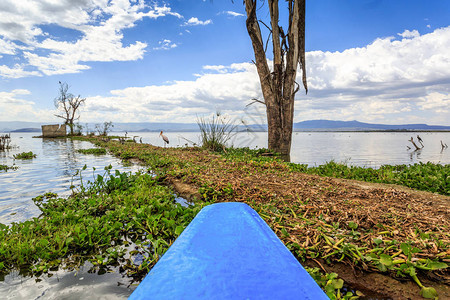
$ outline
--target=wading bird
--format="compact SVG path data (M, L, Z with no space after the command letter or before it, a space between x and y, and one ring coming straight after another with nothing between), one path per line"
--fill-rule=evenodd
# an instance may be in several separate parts
M164 146L165 148L166 144L169 144L169 138L168 140L167 136L163 135L163 130L162 132L161 130L160 135L162 138L164 142Z

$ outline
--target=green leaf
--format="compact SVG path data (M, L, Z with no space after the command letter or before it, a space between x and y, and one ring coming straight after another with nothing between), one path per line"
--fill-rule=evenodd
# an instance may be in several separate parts
M354 229L354 230L358 228L358 224L352 221L351 220L348 224L348 226L350 229Z
M341 289L343 287L344 281L341 279L334 279L332 282L332 287L333 285L334 289Z
M382 272L386 272L387 270L386 266L385 265L380 263L380 264L377 265L377 268Z
M65 242L66 245L68 245L73 241L73 237L68 237Z
M446 263L442 262L434 261L432 261L428 264L429 266L432 270L444 269L448 267L448 265Z
M383 241L383 240L379 238L375 238L373 241L377 246L381 244Z
M88 235L92 235L92 234L94 230L94 228L90 226L87 228L88 234Z
M422 297L429 299L438 299L438 295L435 289L431 287L422 287L422 288L420 293Z
M412 247L408 244L406 243L402 243L400 246L400 247L402 251L405 255L409 255L411 252Z
M387 267L392 266L393 262L391 257L388 255L384 254L380 254L380 263L381 263Z
M178 235L179 235L183 232L184 228L183 226L177 226L175 230L175 234Z

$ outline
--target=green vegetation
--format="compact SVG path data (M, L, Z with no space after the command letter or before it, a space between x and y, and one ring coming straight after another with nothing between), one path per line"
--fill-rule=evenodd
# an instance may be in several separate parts
M425 284L423 278L431 278L443 282L449 278L450 221L444 208L449 200L438 195L427 195L390 188L361 188L352 182L326 177L319 177L314 174L343 177L368 180L370 173L385 172L382 178L401 178L411 186L434 177L439 178L448 173L448 166L421 164L414 166L384 167L379 170L348 167L332 163L316 168L282 162L274 153L264 149L254 150L229 148L219 154L200 148L163 148L137 143L127 143L97 138L86 139L124 159L140 159L156 177L145 174L131 175L120 173L98 177L89 187L82 187L67 199L58 199L50 195L34 200L44 213L40 218L3 228L0 237L0 259L3 269L26 268L36 273L48 270L64 262L69 266L76 266L86 259L101 267L118 264L131 275L138 277L147 271L201 208L208 203L227 201L245 202L257 211L299 261L327 266L327 270L333 266L347 266L347 273L354 269L360 272L373 272L401 280L411 280L417 284L416 296L420 293L427 298L435 298L439 287L430 283ZM336 269L322 274L316 268L307 269L331 299L357 299L362 293L349 291ZM174 204L172 192L166 185L176 181L191 187L196 200L195 207L184 208ZM143 253L144 261L140 266L135 264L124 254L130 242L139 248L130 254ZM372 290L384 284L384 279L374 283ZM153 246L149 250L145 246L146 242ZM444 190L437 183L436 191Z
M214 114L210 120L206 119L202 117L198 118L197 123L199 127L201 133L201 137L202 147L203 147L212 151L220 151L224 150L226 146L226 142L230 140L236 133L237 125L233 124L232 120L227 120L226 116L223 116L218 112Z
M78 149L77 152L84 154L101 155L105 155L107 152L105 148L92 148L88 149Z
M401 191L379 188L370 189L358 188L345 181L340 181L327 177L322 179L308 174L314 171L305 166L286 163L278 159L277 155L265 149L254 150L230 148L218 155L199 148L162 148L139 144L122 144L97 140L97 146L107 147L111 153L124 159L135 158L140 159L162 178L169 182L177 180L198 188L197 200L210 202L235 201L246 202L259 213L296 257L301 261L321 260L325 264L341 263L363 271L376 272L396 278L411 278L422 290L422 294L431 297L436 292L433 287L424 287L419 277L433 277L443 281L448 275L448 253L450 233L448 219L440 208L444 203L429 201L428 197ZM418 183L424 179L409 175L410 182ZM441 169L440 165L424 164L431 169Z
M150 175L141 173L133 175L117 172L110 174L108 166L105 176L97 176L95 182L82 186L69 198L58 198L56 194L50 193L32 199L42 212L42 216L20 223L12 223L9 227L0 223L0 271L5 273L12 269L19 269L24 273L39 275L62 267L70 269L76 268L88 260L98 269L119 265L128 275L140 278L145 275L194 217L203 205L192 207L183 207L175 202L171 189L158 183L158 178L154 178ZM138 256L142 257L142 262L136 265L133 261Z
M32 151L28 152L24 152L14 155L13 154L14 159L23 159L23 160L27 159L31 159L36 158L36 154L35 153L34 155Z
M12 166L4 165L0 164L0 171L4 171L7 172L9 170L16 170L19 168L16 166Z
M445 165L435 164L430 162L426 163L420 163L412 165L398 165L394 166L388 165L384 165L377 169L352 166L349 166L331 161L323 165L316 167L308 167L307 165L289 164L292 170L323 176L351 179L370 182L394 184L403 185L412 188L446 195L450 195L450 164Z

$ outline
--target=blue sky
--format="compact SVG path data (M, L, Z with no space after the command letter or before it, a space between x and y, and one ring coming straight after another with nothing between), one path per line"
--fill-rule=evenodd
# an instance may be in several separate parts
M254 106L246 107L252 98L262 98L255 67L250 63L254 56L245 25L243 1L215 1L63 0L32 0L26 1L2 0L0 4L0 121L26 121L55 122L53 100L57 95L58 81L68 82L72 93L86 97L86 105L82 108L80 122L195 122L197 116L209 115L218 110L232 118L243 118L248 122L259 122L264 119L263 107ZM310 90L307 96L302 90L297 94L295 122L314 119L349 120L388 124L419 123L450 125L450 1L436 0L423 1L353 0L307 0L306 25L307 74ZM280 1L281 23L285 25L287 16L284 1ZM260 19L267 20L267 8L263 5L258 12Z

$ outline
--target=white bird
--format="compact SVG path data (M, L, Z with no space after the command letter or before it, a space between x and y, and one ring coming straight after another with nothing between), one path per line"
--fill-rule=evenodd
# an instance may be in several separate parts
M164 142L164 146L165 148L166 144L169 144L169 138L168 140L167 136L163 135L163 130L162 132L161 130L160 135L162 138Z

